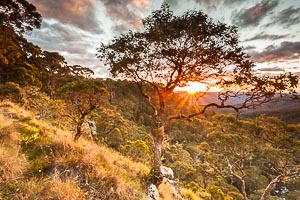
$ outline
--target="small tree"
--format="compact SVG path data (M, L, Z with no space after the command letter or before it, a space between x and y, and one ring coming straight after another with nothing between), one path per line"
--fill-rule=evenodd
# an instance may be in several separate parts
M201 11L187 11L181 16L174 16L168 5L164 4L160 10L155 11L148 17L143 20L144 30L140 32L131 31L116 38L109 45L102 44L98 51L98 57L108 65L113 76L135 81L153 111L153 117L156 127L153 163L155 173L158 178L154 180L155 185L160 185L161 175L160 171L162 147L164 136L164 127L167 122L174 119L189 119L195 116L203 114L209 107L226 108L231 108L237 111L243 108L255 107L255 105L270 101L276 94L289 90L291 93L298 83L297 77L289 73L274 77L257 77L253 75L254 64L239 46L237 28L218 22L214 22ZM176 113L170 116L166 111L166 100L177 86L187 86L190 81L205 83L208 87L217 86L220 91L218 96L219 102L210 102L202 107L195 103L195 110L190 113ZM231 104L229 100L235 97L243 97L243 102L238 105Z
M76 134L74 140L77 141L82 133L82 126L86 119L88 115L92 113L92 112L100 107L104 104L107 91L105 87L100 80L96 79L84 79L82 80L76 80L72 82L67 84L60 89L60 92L63 98L67 103L67 107L70 117L75 120L76 124Z

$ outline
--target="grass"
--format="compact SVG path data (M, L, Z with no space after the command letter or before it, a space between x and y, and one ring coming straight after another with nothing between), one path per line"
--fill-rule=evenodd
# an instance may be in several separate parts
M58 199L71 200L76 199L80 200L89 199L137 200L142 200L147 199L146 194L146 183L149 172L149 168L140 162L135 162L130 159L103 145L96 144L92 141L83 137L76 143L73 140L73 135L69 132L58 128L45 121L35 118L34 114L12 103L6 102L0 104L0 200L6 199L17 200L22 199L26 200L45 199ZM159 186L160 199L165 200L170 200L174 199L174 193L165 181ZM182 193L185 199L209 199L209 196L204 196L182 187Z
M73 137L71 133L57 128L42 120L37 120L33 114L9 102L0 103L0 194L0 199L108 199L123 200L146 199L145 188L145 180L149 170L146 166L140 163L136 163L131 160L104 146L95 144L91 141L82 138L76 143L73 142Z

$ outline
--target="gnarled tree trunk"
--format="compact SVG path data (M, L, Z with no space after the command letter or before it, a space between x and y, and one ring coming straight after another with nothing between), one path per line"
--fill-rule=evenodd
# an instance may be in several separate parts
M161 170L160 169L161 165L162 147L163 142L164 138L164 127L165 126L161 125L157 127L157 135L155 140L154 149L153 161L154 175L155 176L154 183L157 187L158 186L161 184L162 178Z

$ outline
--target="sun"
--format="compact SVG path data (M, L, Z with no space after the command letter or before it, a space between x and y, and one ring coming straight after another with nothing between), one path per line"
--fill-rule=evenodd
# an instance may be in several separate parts
M187 86L183 87L177 87L176 86L175 91L184 91L189 93L192 94L199 92L206 92L207 90L207 85L202 83L196 82L188 82Z

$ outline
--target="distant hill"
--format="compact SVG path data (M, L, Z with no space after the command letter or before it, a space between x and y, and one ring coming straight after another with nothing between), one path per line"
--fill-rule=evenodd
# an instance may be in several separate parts
M288 123L300 123L300 101L298 100L282 99L282 101L275 102L271 103L268 103L259 107L255 109L251 109L245 110L242 111L241 116L243 118L251 118L251 119L255 118L260 115L263 114L270 116L275 116L284 121Z
M243 109L241 112L241 118L249 118L253 119L263 114L270 116L275 116L288 123L300 123L300 100L298 99L293 99L289 96L288 96L281 98L277 98L275 102L272 102L261 105L254 109ZM216 103L220 102L218 99L218 93L214 92L210 92L206 94L206 95L199 99L198 104L200 105L204 105L211 102ZM229 100L228 103L229 104L237 105L241 103L243 99L243 97L239 97L241 98L234 98ZM231 109L211 109L215 111L213 112L226 114L227 113L233 113L235 112Z

